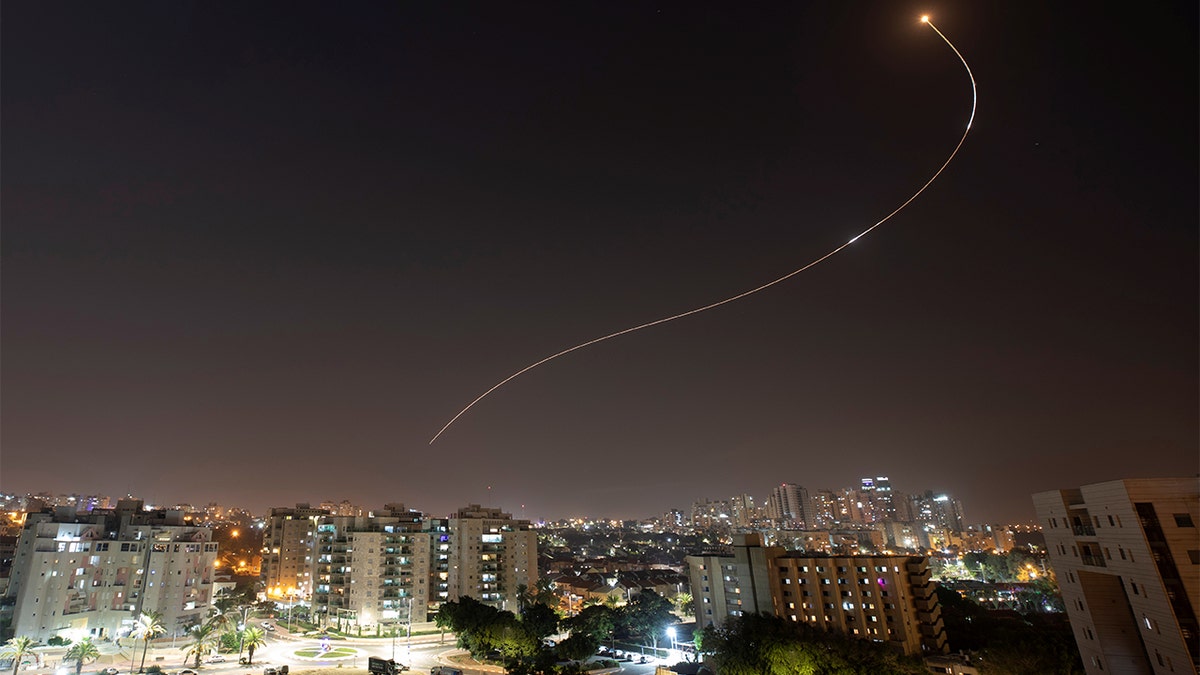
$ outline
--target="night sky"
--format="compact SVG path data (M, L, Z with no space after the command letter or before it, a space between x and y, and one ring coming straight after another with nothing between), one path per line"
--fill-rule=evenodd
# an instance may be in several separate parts
M1123 477L1191 475L1198 471L1198 275L1197 6L1192 2L1124 6L1089 3L942 2L930 5L895 2L725 3L655 2L458 3L4 2L2 20L3 490L136 494L157 502L227 503L251 508L345 499L370 507L394 500L437 514L479 501L534 519L581 515L643 517L745 492L760 498L782 480L819 490L888 474L899 491L946 490L963 499L969 522L1031 519L1031 492ZM970 114L970 85L956 56L918 17L926 11L969 61L979 84L979 115L962 151L937 184L893 220L822 265L741 302L581 350L516 379L480 403L430 448L427 441L462 407L505 376L564 347L735 294L781 276L844 242L901 204L951 152Z

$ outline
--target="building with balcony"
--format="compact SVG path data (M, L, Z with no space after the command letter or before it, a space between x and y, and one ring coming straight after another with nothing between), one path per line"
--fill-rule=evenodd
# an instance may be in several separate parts
M905 654L946 653L948 648L939 605L926 558L891 556L811 557L801 554L787 554L773 559L770 576L774 613L779 616L863 639L886 643Z
M331 515L327 509L311 508L308 504L302 503L292 508L272 508L266 522L262 552L261 577L270 597L308 597L312 590L312 555L317 522L324 516Z
M442 555L445 555L446 593L450 601L465 595L500 609L516 610L516 595L518 586L535 587L537 580L537 538L528 521L512 519L512 515L471 503L443 521L430 521L430 544L440 582ZM445 531L436 530L444 525Z
M948 649L934 584L925 557L887 556L825 557L786 551L781 547L763 547L760 534L735 535L733 549L716 555L688 556L687 560L698 626L723 625L727 618L749 612L771 614L862 639L886 643L906 654L943 653Z
M387 504L383 510L368 516L323 516L317 521L314 548L312 609L318 623L337 626L344 630L391 623L424 622L427 618L429 596L428 587L430 563L429 534L423 531L423 513L405 509L402 504Z
M213 598L213 572L219 549L210 529L189 524L177 510L144 511L141 500L121 500L115 509L95 509L82 514L67 506L28 515L17 543L12 577L4 598L13 604L13 633L43 641L58 635L76 640L82 637L110 638L127 634L140 614L152 610L160 613L168 635L180 635L206 618Z
M1077 644L1089 675L1102 673L1137 674L1194 673L1200 660L1200 632L1197 627L1197 610L1200 603L1200 490L1197 478L1118 480L1034 494L1033 499Z

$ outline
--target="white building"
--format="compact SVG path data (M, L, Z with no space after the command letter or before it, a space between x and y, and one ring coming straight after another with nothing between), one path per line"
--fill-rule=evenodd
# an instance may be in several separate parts
M1070 489L1036 493L1033 499L1075 637L1088 675L1194 673L1200 660L1200 633L1197 629L1197 611L1200 607L1200 495L1197 478L1117 480Z
M214 565L219 546L211 540L211 529L188 524L180 511L144 511L141 500L122 500L114 510L98 510L78 515L68 507L28 515L17 545L11 582L5 594L9 602L14 602L13 633L43 641L60 634L75 640L82 636L111 637L126 634L142 611L159 611L168 635L180 635L206 617L212 598Z

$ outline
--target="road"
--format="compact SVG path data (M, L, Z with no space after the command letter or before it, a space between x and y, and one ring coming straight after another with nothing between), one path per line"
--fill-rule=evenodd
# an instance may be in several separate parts
M403 638L364 638L327 641L330 648L346 647L354 649L354 655L338 659L302 658L295 653L307 649L319 651L324 641L290 634L281 629L266 634L266 644L255 651L252 665L239 664L237 654L226 654L227 663L203 663L198 675L261 675L265 668L286 665L293 671L327 668L367 669L368 657L391 659L409 666L412 675L426 674L435 666L452 664L444 658L448 653L457 651L454 635L427 635L413 636L410 641ZM109 642L101 643L102 660L84 667L84 673L90 675L110 666L118 669L121 675L134 674L141 662L141 644L133 645L126 638L121 649ZM170 641L161 640L150 646L145 659L145 666L159 665L166 674L175 675L186 669L192 669L193 661L184 655L184 640L178 640L173 648ZM21 669L21 675L55 675L65 648L39 650L42 656L41 667ZM621 663L621 675L654 675L655 664L626 663ZM456 665L467 675L496 675L504 671L497 667L467 667ZM70 667L65 675L74 675L74 668Z

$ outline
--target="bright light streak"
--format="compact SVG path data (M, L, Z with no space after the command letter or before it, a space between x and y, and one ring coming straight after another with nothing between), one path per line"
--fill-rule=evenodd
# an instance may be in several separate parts
M975 80L968 64L960 52L926 15L921 17L921 21L935 31L959 58L965 69L971 84L972 96L971 112L965 129L957 144L945 161L928 180L907 199L883 218L840 246L796 269L774 280L738 294L709 304L602 336L560 351L524 367L491 387L471 402L444 425L430 441L430 446L452 425L476 404L502 386L519 376L548 362L570 353L610 339L719 307L754 294L783 282L817 265L840 252L854 242L889 220L905 208L919 196L937 179L956 156L966 139L974 119L977 105L977 89Z

